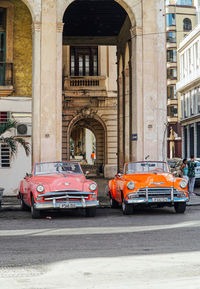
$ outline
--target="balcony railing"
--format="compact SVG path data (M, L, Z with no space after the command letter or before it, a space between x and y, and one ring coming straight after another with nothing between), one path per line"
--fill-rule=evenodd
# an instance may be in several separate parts
M1 62L0 63L0 86L13 86L13 63Z
M64 76L64 80L63 82L64 86L63 89L66 90L105 90L106 88L105 81L106 77L102 76L68 76Z

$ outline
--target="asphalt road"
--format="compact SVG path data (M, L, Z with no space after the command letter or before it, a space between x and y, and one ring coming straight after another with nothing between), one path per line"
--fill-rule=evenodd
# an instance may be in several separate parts
M120 209L98 208L96 218L86 218L80 212L54 213L45 215L39 220L32 220L29 212L22 212L16 208L0 211L0 289L47 289L77 288L86 289L116 289L137 288L141 289L174 288L200 288L200 206L187 207L186 213L182 215L175 214L172 208L137 211L132 216L123 216Z

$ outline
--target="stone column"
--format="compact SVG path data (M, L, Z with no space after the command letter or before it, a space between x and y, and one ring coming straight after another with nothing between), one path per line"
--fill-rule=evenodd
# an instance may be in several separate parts
M143 48L142 27L132 27L130 30L131 34L132 54L131 58L132 76L132 105L130 113L132 125L131 135L134 135L134 141L131 140L131 144L132 158L133 161L138 160L142 160L144 155L144 140L143 129L144 125L143 108L143 54Z
M124 156L123 139L123 79L122 74L121 72L119 76L118 74L118 171L122 171L124 163Z
M60 27L57 32L56 13L56 8L57 0L42 0L42 8L41 45L41 104L40 108L41 116L40 128L41 148L40 153L41 161L55 161L61 159L61 132L62 122L61 113L62 95L61 91L62 71L60 61L62 61L62 53L61 36Z
M130 160L130 73L129 68L125 68L124 72L125 82L125 86L124 105L124 111L125 115L124 120L124 129L125 143L124 150L125 162L129 162Z
M56 156L57 160L61 160L62 158L62 154L61 156L62 150L62 76L62 48L63 28L64 23L57 23L57 92L56 103L57 113L56 111L57 116L56 137Z
M41 68L40 63L40 58L41 36L41 23L36 22L32 24L32 27L33 50L32 57L32 137L32 161L33 163L38 162L40 162L41 158L41 153L40 146L41 148L40 139L40 129L41 105L40 86L41 88L40 79L40 72Z

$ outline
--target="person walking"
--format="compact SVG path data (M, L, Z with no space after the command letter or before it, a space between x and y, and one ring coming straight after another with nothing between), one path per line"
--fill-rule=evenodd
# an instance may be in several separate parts
M188 182L189 181L188 172L188 168L187 159L183 159L183 162L180 168L181 171L183 175L183 178Z
M189 193L192 195L194 195L194 191L195 179L195 169L196 165L195 160L193 154L190 159L187 164L188 164L188 169L189 185Z

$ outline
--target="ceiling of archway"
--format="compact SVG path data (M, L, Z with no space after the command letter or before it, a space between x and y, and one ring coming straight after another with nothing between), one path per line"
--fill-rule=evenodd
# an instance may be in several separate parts
M127 15L124 9L117 3L113 0L77 0L69 6L65 12L63 19L64 24L63 37L70 36L117 36L119 33Z

